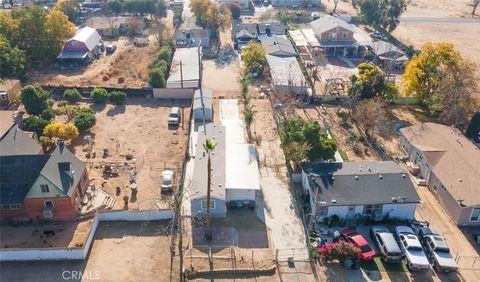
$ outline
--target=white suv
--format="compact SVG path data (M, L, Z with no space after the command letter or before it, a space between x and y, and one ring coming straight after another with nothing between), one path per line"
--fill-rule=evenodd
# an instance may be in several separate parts
M179 107L172 107L172 108L169 115L168 120L168 125L179 125L179 124L181 120L180 110Z
M402 251L404 253L407 265L410 270L421 270L425 271L429 269L430 265L428 260L424 252L421 244L418 238L410 227L406 226L397 226L395 229L395 233L399 241L399 244Z

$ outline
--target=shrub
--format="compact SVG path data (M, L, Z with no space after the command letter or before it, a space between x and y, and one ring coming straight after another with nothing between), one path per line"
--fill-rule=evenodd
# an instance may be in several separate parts
M44 129L49 123L49 121L42 118L37 117L33 116L30 116L24 120L24 130L29 131L35 132L38 136L42 135Z
M82 108L74 119L74 124L78 129L81 133L88 131L90 128L94 126L96 122L96 118L93 112L88 108Z
M168 46L164 46L160 48L157 58L158 61L163 60L167 62L171 62L172 58L172 49Z
M41 117L45 120L49 121L53 119L56 115L56 113L52 108L48 108L44 110L43 111L41 115Z
M106 90L102 88L94 88L91 93L90 96L92 99L94 103L101 103L105 102L105 101L108 96L108 94Z
M119 77L117 81L119 84L124 83L125 79L124 77Z
M71 103L75 103L79 101L81 99L81 95L79 91L76 89L68 89L64 91L64 94L63 99Z
M49 91L44 90L38 85L27 85L22 89L21 94L21 101L24 106L27 113L31 115L40 115L43 111L49 107L47 100L51 94Z
M109 97L110 101L111 102L118 105L123 104L126 98L126 94L124 92L120 91L113 91L109 93Z
M158 68L154 68L150 70L148 82L151 86L155 88L161 88L165 87L166 82L165 77L165 75L162 69Z
M58 103L58 107L63 107L71 104L67 101L63 100Z

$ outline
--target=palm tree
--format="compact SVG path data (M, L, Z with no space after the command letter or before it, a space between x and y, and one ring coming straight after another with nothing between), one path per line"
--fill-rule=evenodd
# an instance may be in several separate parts
M256 111L253 110L254 106L255 105L250 105L252 106L246 106L244 112L243 110L244 115L244 119L247 130L248 138L250 142L251 136L251 124L252 124L254 120L254 116L256 112Z
M215 148L218 143L213 143L210 139L206 139L205 143L203 145L204 150L208 153L208 158L207 169L208 173L207 180L207 226L205 234L205 238L208 240L212 240L211 221L210 211L211 197L211 153Z

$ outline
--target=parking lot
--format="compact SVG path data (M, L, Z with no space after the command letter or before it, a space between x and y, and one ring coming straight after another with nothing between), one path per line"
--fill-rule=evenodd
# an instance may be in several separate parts
M331 277L333 272L340 277L336 277L341 281L341 276L344 276L345 281L356 281L361 278L376 281L446 281L463 281L457 273L441 273L431 268L427 271L409 271L404 262L394 263L387 263L381 260L379 256L379 250L377 246L374 242L369 233L371 226L356 226L356 231L364 237L377 254L377 255L373 262L365 263L361 263L360 269L354 270L344 270L338 263L326 263L319 268L321 274L326 278ZM317 224L316 229L319 230L341 231L346 229L348 227L340 227L336 226L328 227L322 224ZM393 232L395 227L394 225L388 225L389 230ZM342 269L342 271L337 270Z
M184 157L187 135L187 127L190 110L190 101L176 100L161 100L150 98L128 98L123 106L89 104L95 114L97 121L91 132L82 135L73 140L70 148L74 151L75 155L85 162L88 168L91 182L98 188L102 188L105 192L116 200L115 208L125 208L123 197L128 196L128 210L144 210L168 207L166 201L162 201L160 190L160 176L163 170L168 169L173 170L175 174L175 184L178 184ZM168 126L168 116L172 106L179 107L185 122L174 128ZM104 166L108 166L118 169L118 175L104 173ZM132 193L131 184L132 179L137 185L137 193ZM91 157L87 158L89 152Z

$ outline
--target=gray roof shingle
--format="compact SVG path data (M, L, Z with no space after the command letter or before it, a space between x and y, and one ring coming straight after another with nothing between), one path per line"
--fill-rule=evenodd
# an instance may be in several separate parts
M19 155L32 155L37 154L41 152L42 148L34 139L30 137L23 131L16 126L13 126L0 140L0 156Z
M326 202L329 205L336 201L335 205L387 204L392 203L394 199L398 200L403 203L401 198L405 198L405 203L417 203L420 199L408 175L395 163L391 161L384 162L357 162L335 163L324 163L308 165L304 168L304 172L309 174L309 181L311 186L314 190L318 189L317 200Z

